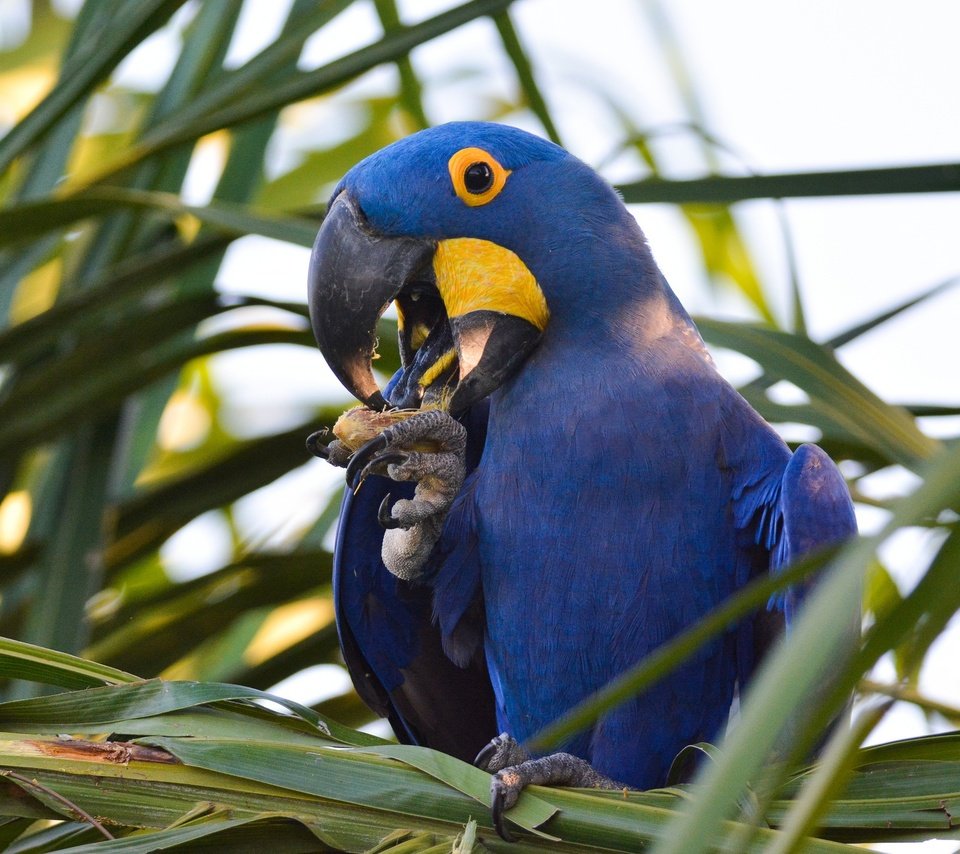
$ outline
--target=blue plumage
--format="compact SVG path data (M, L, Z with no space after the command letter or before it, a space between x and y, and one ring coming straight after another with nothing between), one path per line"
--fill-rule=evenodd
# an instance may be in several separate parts
M489 396L489 411L474 410L468 430L474 442L467 479L445 522L423 579L402 593L380 563L376 507L389 482L370 479L344 509L337 555L338 614L348 662L364 696L390 715L401 739L441 745L427 736L420 719L437 711L421 704L443 702L448 708L446 741L474 741L493 725L476 696L493 697L497 727L522 741L709 611L748 580L856 530L849 495L836 466L816 447L804 446L794 453L716 371L695 327L665 282L635 221L614 193L592 170L558 147L508 127L463 122L425 131L375 154L351 170L336 191L353 197L374 233L439 241L460 237L479 238L515 252L540 286L551 316L539 343L514 374ZM779 611L750 620L701 649L684 667L604 718L567 747L602 773L640 788L660 785L675 754L686 744L718 737L738 685L747 679L770 637L769 625L792 615L800 590L774 604ZM468 145L490 153L510 174L502 191L487 204L470 208L451 190L448 162ZM437 664L438 643L469 677L472 692L446 681L449 671L437 671L436 691L404 690L405 673Z

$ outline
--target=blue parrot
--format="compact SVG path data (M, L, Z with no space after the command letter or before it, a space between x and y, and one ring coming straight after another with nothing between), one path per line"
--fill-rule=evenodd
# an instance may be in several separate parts
M316 450L346 470L351 487L343 506L335 559L335 595L342 648L360 695L393 723L399 739L443 749L496 771L492 788L497 821L525 784L663 786L673 757L686 745L721 734L735 697L801 597L798 589L701 648L685 665L572 739L558 757L527 757L522 742L693 623L752 579L856 532L851 500L840 471L824 452L811 444L792 451L717 371L695 326L661 275L639 226L609 184L564 149L517 129L489 123L453 123L416 133L361 161L337 185L312 254L309 276L311 322L320 348L337 377L370 410L414 410L355 451L338 441ZM397 308L402 368L382 391L372 373L376 322L391 303Z

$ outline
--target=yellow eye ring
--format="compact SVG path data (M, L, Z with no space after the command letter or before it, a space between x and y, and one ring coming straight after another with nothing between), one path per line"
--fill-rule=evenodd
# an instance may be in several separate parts
M503 167L493 156L480 148L468 147L456 152L448 162L448 168L456 195L466 204L472 207L486 204L494 199L502 190L511 172Z

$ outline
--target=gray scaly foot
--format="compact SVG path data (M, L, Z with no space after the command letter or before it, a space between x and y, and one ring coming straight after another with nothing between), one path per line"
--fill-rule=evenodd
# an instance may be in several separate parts
M444 411L428 410L392 425L357 451L347 465L347 482L355 490L369 474L379 474L396 481L416 482L414 499L401 499L390 505L390 495L386 496L379 509L378 519L386 531L381 552L384 564L397 577L408 580L417 578L441 533L446 514L462 486L465 474L466 429Z
M504 813L515 804L524 788L529 785L537 785L608 789L625 789L624 785L599 773L587 761L568 753L557 753L534 759L508 734L503 733L493 739L477 756L475 764L482 769L494 774L491 783L491 811L494 825L499 835L507 841L513 840L504 823Z

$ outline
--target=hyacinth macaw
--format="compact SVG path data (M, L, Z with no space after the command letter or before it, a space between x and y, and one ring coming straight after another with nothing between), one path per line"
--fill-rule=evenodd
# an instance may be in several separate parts
M311 320L320 349L342 384L371 409L420 409L354 452L337 441L313 449L347 470L349 484L337 541L335 594L343 653L362 698L392 721L399 739L443 749L497 772L492 785L495 817L512 804L524 783L661 786L673 758L685 745L720 735L735 696L793 606L797 591L701 648L684 666L572 739L558 757L528 758L521 743L685 628L753 578L856 530L851 502L842 475L823 451L809 444L792 451L716 370L697 329L668 286L635 220L609 185L564 149L519 130L489 123L454 123L420 132L361 161L337 185L313 251L309 274ZM372 374L376 321L392 302L397 307L402 368L382 391Z

